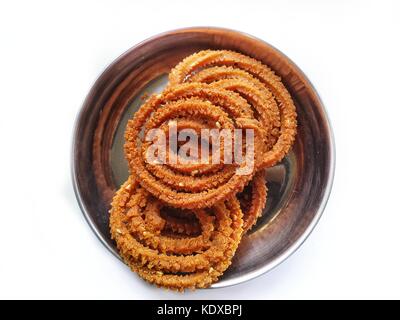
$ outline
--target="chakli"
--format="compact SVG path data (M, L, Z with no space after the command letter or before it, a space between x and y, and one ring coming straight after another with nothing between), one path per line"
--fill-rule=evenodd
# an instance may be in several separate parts
M125 134L125 154L129 164L130 176L114 197L110 214L110 227L112 237L116 242L121 256L131 269L144 279L159 286L177 290L205 288L216 282L228 267L243 236L256 222L261 215L266 204L267 194L265 170L281 161L290 149L295 139L297 122L295 106L289 93L277 75L268 67L255 59L236 52L223 50L204 50L187 57L171 70L167 87L161 94L153 95L143 104L128 123ZM211 144L202 158L184 158L181 150L200 150L204 141ZM217 141L210 135L203 137L204 131L228 133ZM194 142L176 138L196 136ZM238 153L241 161L236 162L228 161L236 158ZM220 162L211 161L218 153ZM163 144L164 148L153 148ZM149 160L149 153L154 157Z

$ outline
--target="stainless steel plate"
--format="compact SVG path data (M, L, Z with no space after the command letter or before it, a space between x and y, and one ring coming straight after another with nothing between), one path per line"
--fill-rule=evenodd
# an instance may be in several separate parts
M192 53L206 48L235 50L260 60L271 67L282 79L294 99L298 113L298 134L292 150L281 163L268 171L268 195L267 206L263 216L249 234L244 237L231 266L220 280L212 288L224 287L240 283L256 277L270 270L288 257L298 248L311 232L320 217L328 199L333 180L334 170L334 139L326 112L314 88L296 65L280 52L268 44L260 40L236 31L216 28L190 28L168 32L147 40L131 49L117 59L103 72L90 91L78 116L74 134L72 157L72 178L78 202L89 224L100 240L115 256L119 257L115 245L109 236L108 217L109 204L114 191L124 182L128 175L127 165L123 153L123 133L127 121L142 103L143 95L161 91L166 83L166 75L171 68L184 57Z

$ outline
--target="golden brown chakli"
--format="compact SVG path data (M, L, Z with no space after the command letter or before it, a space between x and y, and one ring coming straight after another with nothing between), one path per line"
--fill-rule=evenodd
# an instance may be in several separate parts
M162 287L178 290L205 288L216 282L229 266L243 235L255 225L266 204L267 192L265 169L277 164L286 155L294 141L296 132L296 110L289 93L279 78L269 67L254 59L236 52L223 50L204 50L186 58L170 71L168 87L160 94L151 96L140 108L128 123L125 134L125 154L129 164L130 176L114 197L110 214L111 234L116 243L122 257L132 270L149 282ZM254 164L251 171L244 174L237 174L237 170L249 163L213 163L196 160L185 162L168 147L157 155L169 160L175 157L177 162L149 162L146 157L154 142L144 138L156 128L165 133L167 146L173 143L170 133L171 126L178 134L190 131L199 134L205 129L233 131L251 129L255 132L253 149ZM238 140L229 141L235 145L229 149L229 144L221 144L209 151L206 158L210 161L217 149L225 156L237 147ZM249 144L247 137L241 136L239 151L244 154Z

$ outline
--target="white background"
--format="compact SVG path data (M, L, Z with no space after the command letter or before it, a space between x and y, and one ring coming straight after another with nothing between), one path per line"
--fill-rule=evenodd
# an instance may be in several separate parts
M53 1L6 1L0 3L0 131L1 147L0 170L0 298L44 298L197 299L364 298L400 298L400 173L399 131L400 51L400 6L392 1L168 1L69 1L64 3ZM113 59L138 42L158 33L177 28L200 25L220 26L244 31L267 41L288 55L307 75L319 91L331 118L336 139L337 155L336 175L330 200L320 223L305 244L288 260L268 274L247 283L226 289L206 290L183 294L167 292L150 286L141 281L103 247L86 224L75 199L70 181L70 150L72 130L75 117L85 96L100 73Z

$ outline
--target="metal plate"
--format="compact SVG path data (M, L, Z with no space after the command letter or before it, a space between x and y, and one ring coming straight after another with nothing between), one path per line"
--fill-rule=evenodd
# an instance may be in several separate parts
M291 94L296 105L298 114L298 133L292 150L280 164L270 169L267 176L269 190L267 204L264 214L250 233L244 237L230 267L219 281L211 287L218 288L237 284L256 277L272 269L296 250L307 237L315 226L327 202L333 181L335 156L333 135L326 112L314 88L296 65L280 52L265 42L242 33L226 29L212 28L190 28L168 32L149 39L132 48L113 62L102 74L91 89L78 116L74 134L72 157L72 177L76 195L81 208L90 226L104 245L118 258L118 253L109 233L109 205L114 192L124 182L128 175L127 164L123 154L123 135L126 123L143 101L143 95L161 91L166 84L168 71L185 56L203 49L228 49L237 51L253 57L268 65L279 75Z

